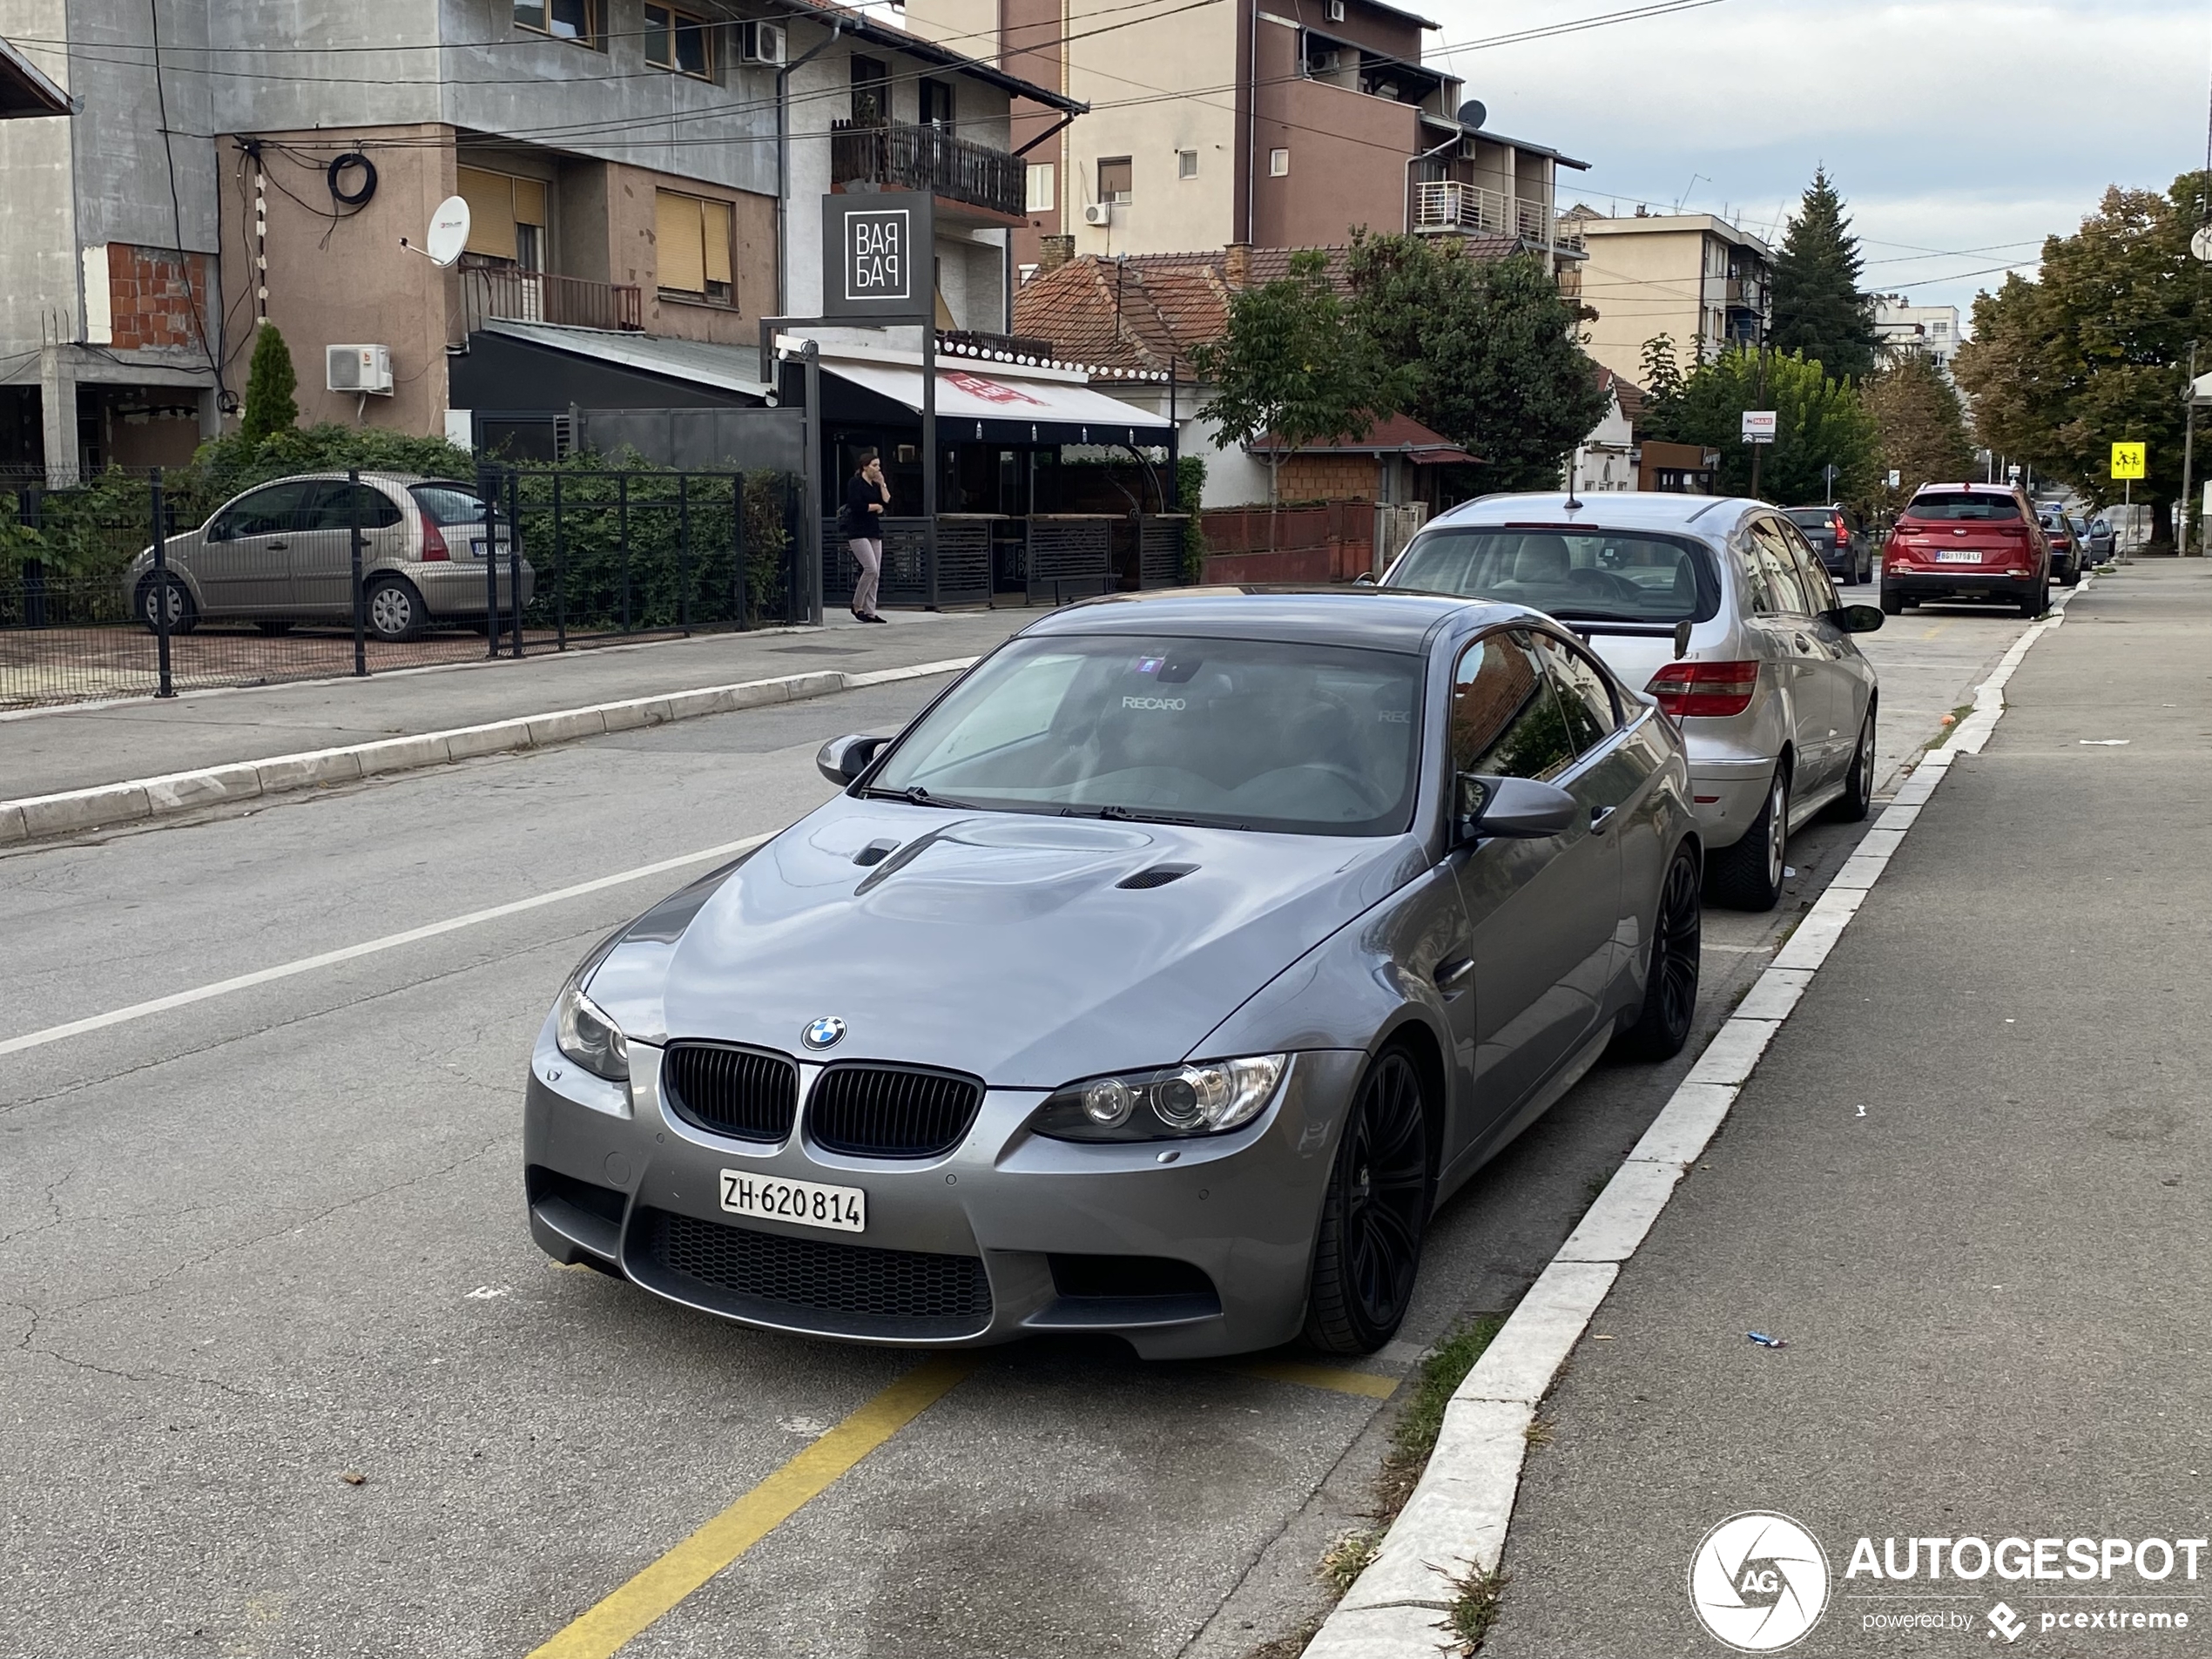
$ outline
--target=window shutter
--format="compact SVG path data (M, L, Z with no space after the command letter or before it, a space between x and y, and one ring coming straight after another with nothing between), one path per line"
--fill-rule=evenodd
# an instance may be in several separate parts
M732 285L732 211L730 204L713 201L702 202L704 225L704 273L707 281Z
M517 224L544 227L549 222L546 213L546 186L542 181L517 177L513 179L514 218Z
M512 180L505 175L463 167L457 169L456 187L470 209L470 232L465 246L469 252L510 260L517 257Z
M705 255L703 245L701 205L698 199L661 191L657 195L658 285L662 288L703 293L705 281Z

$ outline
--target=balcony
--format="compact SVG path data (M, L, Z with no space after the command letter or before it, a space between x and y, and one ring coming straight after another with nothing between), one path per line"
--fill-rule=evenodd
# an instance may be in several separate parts
M471 332L489 320L544 323L611 331L643 332L641 288L509 268L476 268L460 271L464 324Z
M960 138L935 127L890 122L835 121L832 131L832 181L837 187L861 184L929 192L941 200L964 204L1009 219L1021 219L1026 210L1027 167L1022 158Z
M1504 235L1509 233L1507 200L1501 194L1457 180L1423 181L1415 185L1413 228L1417 233L1475 233Z

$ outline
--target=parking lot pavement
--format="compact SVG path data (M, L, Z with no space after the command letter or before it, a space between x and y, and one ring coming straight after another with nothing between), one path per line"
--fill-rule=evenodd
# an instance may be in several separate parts
M87 708L57 707L0 717L0 799L37 796L187 770L542 714L558 710L826 669L860 672L970 656L990 649L1041 612L1020 607L975 611L887 613L888 626L868 627L833 612L826 629L715 633L416 671L189 694L165 702L140 698Z
M612 736L0 855L0 1394L7 1575L0 1575L0 1653L79 1659L138 1654L584 1656L613 1649L572 1622L614 1599L658 1611L624 1650L639 1655L1140 1655L1238 1659L1312 1615L1318 1548L1367 1503L1380 1396L1423 1346L1468 1312L1511 1305L1689 1064L1601 1067L1436 1218L1419 1297L1400 1342L1362 1366L1140 1366L1116 1346L1038 1342L981 1354L920 1409L911 1356L799 1341L718 1324L537 1254L523 1226L518 1112L527 1047L562 976L596 938L706 864L700 851L777 828L823 797L810 758L825 736L896 725L942 682L921 681ZM1824 825L1799 839L1793 891L1773 916L1711 914L1695 1049L1718 1023L1858 832ZM129 1008L132 1015L75 1035L21 1039Z
M2005 691L2007 710L1982 754L1960 757L1602 1308L1545 1408L1546 1440L1530 1451L1502 1561L1507 1581L1485 1659L1602 1659L1724 1653L1692 1611L1688 1575L1707 1530L1737 1512L1772 1511L1803 1524L1826 1554L1826 1615L1793 1651L1809 1655L2003 1650L2074 1656L2202 1654L2212 1617L2212 1547L2205 1546L2212 1440L2206 1397L2206 1185L2212 1181L2212 1116L2202 1081L2212 1059L2212 1001L2204 948L2212 568L2168 562L2103 577L2029 653ZM1779 1603L1781 1576L1739 1600ZM1747 1342L1750 1330L1784 1339L1778 1351Z

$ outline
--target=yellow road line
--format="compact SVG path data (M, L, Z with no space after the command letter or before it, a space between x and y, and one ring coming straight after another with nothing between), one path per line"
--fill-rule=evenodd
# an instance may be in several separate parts
M1291 1362L1262 1362L1233 1367L1242 1374L1341 1393L1379 1399L1387 1399L1397 1391L1399 1379L1351 1370Z
M528 1659L608 1659L870 1454L971 1372L976 1361L962 1355L929 1359L872 1399L736 1501L534 1650Z

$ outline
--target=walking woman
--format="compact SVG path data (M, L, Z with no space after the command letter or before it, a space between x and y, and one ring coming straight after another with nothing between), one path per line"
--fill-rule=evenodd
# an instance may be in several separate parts
M865 448L860 452L860 466L846 485L840 526L858 568L851 606L854 617L863 623L881 623L884 619L875 612L883 554L882 520L890 497L877 451Z

